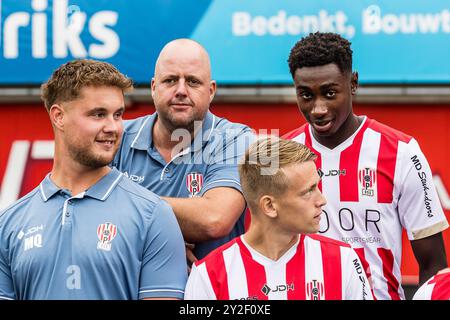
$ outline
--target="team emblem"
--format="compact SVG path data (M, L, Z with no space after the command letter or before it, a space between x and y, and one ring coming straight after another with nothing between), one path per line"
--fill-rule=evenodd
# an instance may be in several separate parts
M187 175L186 180L186 186L190 194L189 197L194 197L198 195L202 188L203 184L203 175L200 173L194 172L192 172Z
M312 280L306 284L306 299L309 300L324 300L324 285L323 283L316 280Z
M374 195L374 190L376 182L376 175L375 170L368 168L364 168L359 170L358 178L362 188L362 195L373 197Z
M117 226L109 222L102 224L100 224L97 229L97 234L100 241L99 241L97 245L97 249L103 250L106 251L110 251L111 249L111 243L112 241L115 237L117 233Z

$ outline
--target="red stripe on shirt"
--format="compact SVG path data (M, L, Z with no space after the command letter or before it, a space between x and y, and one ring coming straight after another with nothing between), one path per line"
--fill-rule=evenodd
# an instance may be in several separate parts
M370 266L365 257L365 249L363 248L354 248L354 249L358 256L361 262L366 275L369 281L372 294L374 298L374 300L377 300L373 289L373 285L371 277L371 273Z
M305 131L305 145L312 151L317 155L317 159L315 161L316 167L319 169L321 169L321 154L316 150L312 147L312 141L311 134L309 129L309 125L307 125ZM320 179L318 186L319 189L322 193L322 182Z
M237 242L241 251L241 255L244 267L246 273L248 293L248 297L257 297L258 300L268 300L268 296L265 295L262 290L265 284L267 284L266 275L264 266L260 264L253 260L251 253L240 238L237 238Z
M304 239L304 235L301 235L299 243L297 247L297 251L290 261L286 265L286 283L288 286L292 284L294 285L294 290L287 290L287 300L306 300L305 289L305 260Z
M235 241L231 241L222 247L220 247L220 251L213 252L210 254L215 256L214 260L213 258L205 259L209 257L209 256L202 260L195 263L198 265L204 261L209 278L217 299L220 300L229 300L229 296L228 279L223 255L223 251L235 243Z
M435 276L433 280L429 282L430 284L435 283L435 285L432 291L431 298L431 300L450 300L450 274L448 271L447 273L439 274Z
M369 127L375 131L381 133L381 138L377 166L377 174L376 181L377 185L378 203L392 203L393 199L393 182L394 178L398 146L399 141L406 143L411 142L412 137L378 122L374 120L369 120Z
M363 137L366 129L368 125L368 121L366 121L354 138L354 139L351 145L341 152L340 157L340 166L339 168L341 172L345 169L345 175L339 175L340 195L340 201L355 202L359 202L358 183L359 182L358 175L358 167L359 159Z
M382 248L377 248L378 254L382 260L383 270L383 274L387 282L388 290L389 295L390 295L392 300L400 300L400 296L398 292L399 287L399 283L394 274L393 275L393 270L394 258L391 250Z
M291 140L295 138L304 132L305 132L305 128L307 127L307 124L304 124L304 125L287 133L282 136L282 138L289 140Z
M323 271L325 290L325 300L342 300L342 278L341 261L341 257L340 246L329 242L321 242L322 261Z
M398 140L393 140L382 134L381 136L378 160L377 161L377 174L376 178L378 203L392 203L393 199L394 178L397 156L398 144Z

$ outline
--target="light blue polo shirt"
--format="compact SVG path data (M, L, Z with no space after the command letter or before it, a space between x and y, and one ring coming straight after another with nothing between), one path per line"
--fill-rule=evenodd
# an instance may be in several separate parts
M132 180L161 196L184 198L201 196L209 190L218 187L230 187L242 192L240 182L237 165L247 148L254 140L254 135L248 126L232 122L208 112L202 124L201 134L197 134L189 147L175 155L168 164L154 147L152 136L152 129L157 117L157 113L125 122L122 143L112 165L122 172ZM209 252L244 232L244 212L228 236L218 239L197 243L194 250L196 257L200 259L206 256Z
M167 203L151 192L127 179L115 168L86 191L75 196L55 185L48 175L37 188L0 213L0 299L141 299L147 297L167 297L182 298L187 278L184 241L173 211Z

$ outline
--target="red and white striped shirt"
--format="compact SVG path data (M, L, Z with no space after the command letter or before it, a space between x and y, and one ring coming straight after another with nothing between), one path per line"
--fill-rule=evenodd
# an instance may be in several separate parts
M185 299L190 300L202 299L207 300L216 299L221 300L318 300L365 299L369 300L373 299L368 280L364 272L363 267L355 251L347 244L318 235L301 235L295 245L276 261L269 259L256 251L246 244L243 236L238 237L212 252L208 256L194 264L185 289Z
M351 244L365 264L365 269L377 299L404 299L404 293L400 284L401 280L400 268L402 247L402 228L406 229L409 240L421 239L437 233L447 228L448 224L439 201L432 179L430 167L418 144L415 139L366 117L359 129L345 141L333 149L329 149L316 141L308 123L283 137L304 144L318 155L316 164L322 177L319 187L327 200L327 204L323 209L320 232L329 237Z
M413 300L450 300L450 271L444 273L435 275L420 287L413 297Z

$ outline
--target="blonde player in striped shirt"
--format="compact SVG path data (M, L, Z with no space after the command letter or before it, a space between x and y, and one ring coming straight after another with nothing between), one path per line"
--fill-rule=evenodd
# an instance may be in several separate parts
M319 230L322 208L327 203L317 186L320 180L314 161L317 157L307 147L296 142L273 137L258 139L247 151L243 162L239 167L242 188L251 213L251 223L247 232L215 250L202 260L194 264L185 291L185 299L212 299L227 300L231 299L272 300L310 300L373 299L369 283L356 252L347 244L314 234Z

